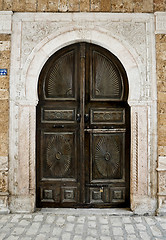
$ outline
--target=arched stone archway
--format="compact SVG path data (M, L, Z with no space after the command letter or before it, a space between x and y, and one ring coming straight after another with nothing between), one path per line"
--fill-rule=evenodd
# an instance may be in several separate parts
M118 39L117 40L114 36L110 36L101 31L94 30L90 29L85 29L80 29L70 30L64 32L59 35L53 34L48 38L44 39L43 41L39 43L30 55L27 60L22 71L21 76L22 81L25 82L25 99L32 101L38 101L37 90L38 77L41 70L43 66L50 56L57 51L63 47L74 43L84 41L93 43L105 48L114 54L121 62L125 68L129 81L129 90L130 88L129 97L129 102L134 101L139 101L141 92L140 86L142 81L141 68L140 59L138 55L134 50L132 46L126 46L125 41L123 45ZM137 79L137 86L135 86L133 79Z
M36 107L38 99L37 92L37 85L40 72L44 64L51 55L59 49L72 43L82 41L94 43L105 48L113 53L122 63L127 73L129 84L129 104L131 108L131 193L131 209L136 212L154 212L156 208L156 180L154 180L156 155L157 151L156 134L156 83L152 68L153 64L148 60L144 54L144 48L149 47L151 54L154 54L153 44L145 41L139 49L139 41L138 37L142 35L147 39L152 39L148 32L143 32L142 24L146 23L149 29L152 34L151 19L149 16L142 15L142 19L126 15L126 20L124 15L117 16L118 22L117 26L126 27L126 31L132 31L136 20L139 24L138 28L134 33L137 39L133 42L130 37L131 32L126 36L119 32L113 27L115 19L115 15L107 14L102 14L103 21L101 21L101 14L94 14L87 16L87 14L67 14L68 26L65 21L60 20L60 14L46 14L44 20L42 14L37 15L33 14L15 14L13 21L13 37L11 67L10 100L10 128L9 185L10 196L9 199L11 211L33 211L35 208L35 159ZM23 33L28 35L27 29L34 25L34 30L33 34L35 44L31 36L27 37L21 37ZM58 26L56 30L48 23L49 19ZM31 49L25 48L28 41L31 41ZM43 34L42 29L43 26L48 29ZM23 46L21 55L19 46ZM129 25L129 18L133 21ZM153 187L150 186L153 181Z

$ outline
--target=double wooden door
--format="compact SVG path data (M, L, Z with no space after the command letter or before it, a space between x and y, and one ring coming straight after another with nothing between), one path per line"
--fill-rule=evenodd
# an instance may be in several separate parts
M127 103L128 89L127 77L124 69L118 59L108 51L96 45L87 43L77 43L64 48L55 53L45 64L40 74L38 87L39 101L37 108L37 197L37 207L104 207L108 206L115 207L129 206L129 181L130 131L130 114L129 107Z

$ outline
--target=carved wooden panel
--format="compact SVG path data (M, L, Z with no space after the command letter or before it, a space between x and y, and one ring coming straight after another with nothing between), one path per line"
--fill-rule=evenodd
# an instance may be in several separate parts
M108 184L108 187L96 187L88 189L86 190L89 191L89 195L90 203L95 204L103 205L105 202L105 204L109 203L109 204L111 203L117 205L115 204L125 203L126 191L125 187L120 187L122 186L116 187L110 187Z
M122 92L123 88L120 74L116 66L112 61L102 54L98 52L94 51L93 52L93 64L92 69L93 67L92 76L92 99L111 100L117 100L122 98Z
M72 147L75 146L75 138L74 133L68 133L64 132L58 133L49 133L45 132L43 135L43 146L44 148L42 153L42 157L43 175L42 173L43 178L70 178L75 176L75 167L74 169L75 163L75 148Z
M93 180L106 179L109 181L112 179L121 179L123 178L124 158L124 148L125 150L124 141L124 133L93 133L91 137L91 144L92 148L91 159L91 179L93 183Z
M41 196L42 202L54 202L53 190L51 189L43 189L42 187L41 192Z
M101 109L97 108L99 109L91 109L91 123L94 124L124 124L125 122L125 109L111 108L105 109Z
M73 98L75 97L75 83L74 79L75 75L75 70L74 63L75 65L74 57L74 53L75 52L71 51L63 55L56 60L52 65L47 74L45 82L45 92L46 98L53 98L57 99L60 98L64 99Z
M77 188L75 187L62 187L61 190L61 199L62 203L69 202L77 202Z
M104 203L103 200L103 192L101 192L99 188L91 188L90 191L90 203Z
M114 203L120 203L125 202L125 188L119 187L115 187L111 189L111 201Z
M54 109L42 108L42 112L41 117L42 117L41 121L44 122L61 122L65 123L70 122L70 123L75 121L76 119L76 110L74 109L62 110L58 109Z

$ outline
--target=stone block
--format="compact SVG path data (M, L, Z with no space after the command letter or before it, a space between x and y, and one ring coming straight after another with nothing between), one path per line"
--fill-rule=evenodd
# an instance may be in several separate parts
M2 10L8 11L12 11L13 4L13 0L7 0L3 1L3 9Z
M103 12L110 12L111 10L111 0L101 0L100 7L100 11Z
M165 38L166 35L164 35L164 37L159 40L162 42L159 42L160 46L160 52L162 53L166 53L164 52L166 48L166 36ZM162 58L162 59L166 61L166 58ZM160 55L161 54L158 54L158 58ZM164 54L164 56L165 56L165 55Z
M7 171L8 169L8 157L6 156L0 156L0 170L2 170Z
M90 0L80 0L80 11L83 12L89 12L90 8Z
M166 125L159 125L158 128L158 136L159 134L158 138L160 139L160 136L165 135L166 135Z
M8 172L6 171L0 171L0 192L7 192L8 190Z
M164 133L163 133L159 135L158 138L158 145L160 146L164 146L166 143L166 134Z
M165 146L166 144L166 125L163 125L159 124L158 129L158 145L161 146Z
M0 41L10 41L11 39L11 35L9 34L0 34Z
M1 38L0 41L0 51L6 51L10 50L10 41L1 41Z
M58 2L60 1L56 0L48 0L48 11L53 12L57 12L58 10Z
M18 213L23 212L21 213L25 212L25 213L34 211L34 207L35 201L34 196L28 195L29 196L26 195L22 196L9 196L9 201L10 211L13 212Z
M0 11L4 10L3 9L3 0L0 0Z
M166 103L166 92L160 92L160 91L158 92L158 102L163 102L163 103ZM160 90L160 89L159 89Z
M0 24L1 22L0 27L0 31L1 35L2 33L6 34L10 34L11 32L11 26L12 14L14 14L10 11L5 12L7 11L2 11L0 15Z
M0 89L9 89L9 77L7 76L1 76L0 79ZM9 75L9 74L8 73L8 75Z
M166 9L166 7L165 0L156 0L152 1L154 2L154 12L159 11L165 11Z
M111 1L112 7L111 5L112 9L112 12L123 12L123 1L121 0L113 0Z
M0 132L7 132L8 130L8 125L9 111L8 113L9 109L9 105L7 104L9 104L7 100L0 100L0 117L1 115L0 120Z
M158 155L161 156L166 156L166 146L158 146ZM166 144L165 143L165 145L166 145Z
M60 0L59 3L58 10L61 12L67 12L68 10L68 1L66 0Z
M123 11L127 13L133 12L134 10L134 6L133 1L124 0L123 3L123 8L124 10Z
M166 194L166 172L160 172L158 173L159 181L159 193L163 193Z
M165 92L166 92L166 81L158 81L157 84L158 91ZM158 80L159 80L159 79L158 78Z
M99 12L100 10L100 0L91 0L91 4L90 11L94 12L92 11L96 12Z
M142 10L143 0L133 0L133 4L134 12L142 12Z
M156 20L155 18L156 22L155 20L156 24L156 26L154 27L156 27L155 31L156 29L155 33L158 34L166 34L166 12L156 12L155 14Z
M48 8L47 1L45 0L38 0L37 9L38 12L44 12L48 10Z
M165 114L160 114L159 112L158 117L158 124L161 125L165 125L166 127L166 114L164 113Z
M3 155L6 156L8 155L8 132L1 132L1 129L0 131L0 144L1 142L0 147L0 155L3 156Z
M13 0L12 12L13 11L24 12L25 10L26 4L26 0Z
M165 77L166 74L161 66L160 69L157 67L157 80L162 82L165 81L166 83L166 75Z
M158 158L158 168L161 169L166 170L166 155L165 157L161 156Z
M0 62L1 68L9 68L10 64L10 51L3 51L1 52L0 53Z
M31 12L35 12L37 7L37 5L36 1L32 0L26 0L25 11Z
M144 14L146 12L153 13L153 0L143 0L142 11Z
M9 98L9 91L5 89L0 89L0 100L5 100Z
M156 40L157 44L156 47L158 47L158 45L161 46L159 45L166 42L166 34L157 34L156 36Z
M0 214L8 214L9 213L8 204L8 194L1 193L0 196Z
M68 8L69 12L76 12L80 11L80 1L78 0L70 0L68 4Z

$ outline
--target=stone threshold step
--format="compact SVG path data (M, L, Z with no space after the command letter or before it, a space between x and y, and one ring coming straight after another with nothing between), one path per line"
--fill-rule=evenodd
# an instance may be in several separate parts
M40 209L36 209L37 212L46 213L52 213L60 215L76 215L74 216L81 215L100 215L117 216L130 216L135 214L128 208L107 208L101 209L91 208L85 209L79 208L75 209L71 208L42 208Z

